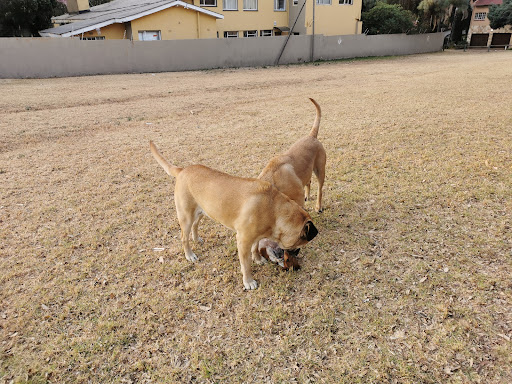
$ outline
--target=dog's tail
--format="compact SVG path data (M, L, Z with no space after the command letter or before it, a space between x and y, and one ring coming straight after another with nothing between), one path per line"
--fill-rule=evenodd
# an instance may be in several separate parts
M317 102L312 98L309 98L316 108L316 115L314 123L309 135L315 138L317 138L320 123L321 113L321 109Z
M164 169L167 174L175 177L184 169L172 165L162 156L152 141L150 141L150 149L154 157L159 164Z

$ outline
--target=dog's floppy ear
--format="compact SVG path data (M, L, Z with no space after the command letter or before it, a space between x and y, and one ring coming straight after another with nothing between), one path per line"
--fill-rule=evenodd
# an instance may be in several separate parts
M308 240L306 241L311 241L318 233L318 229L314 226L313 222L309 220L305 224L301 233L301 238Z

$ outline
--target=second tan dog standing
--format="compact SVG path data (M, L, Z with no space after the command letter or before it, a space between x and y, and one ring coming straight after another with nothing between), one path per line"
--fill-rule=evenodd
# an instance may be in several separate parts
M261 180L235 177L201 165L192 165L185 168L180 168L172 165L161 155L154 144L150 141L150 149L154 157L167 174L176 177L175 191L174 195L177 214L181 230L181 238L186 258L194 263L198 259L190 247L189 240L190 232L194 241L199 241L197 230L199 222L205 214L236 232L237 246L245 290L256 289L258 285L252 276L251 259L260 264L264 261L258 251L258 244L261 239L266 238L273 240L283 249L292 254L297 253L299 248L314 238L318 232L309 215L303 208L269 183Z
M318 181L318 192L316 206L316 212L322 212L322 190L325 177L326 153L322 143L317 139L321 116L321 109L316 100L309 98L316 108L316 116L310 133L296 142L284 153L272 158L257 178L267 181L293 200L303 208L304 202L310 199L310 187L312 175L314 172ZM296 269L300 268L297 260L286 252L282 253L275 242L262 240L259 245L259 251L263 256L267 255L271 261L277 261L284 269L292 268Z
M316 212L322 212L322 190L325 177L326 153L324 148L320 141L317 139L321 116L321 108L315 100L310 98L311 102L316 106L316 116L310 133L296 142L284 153L272 158L257 178L269 182L282 192L298 203L300 206L304 206L304 201L310 199L310 187L312 175L314 172L318 181L318 192L316 206Z

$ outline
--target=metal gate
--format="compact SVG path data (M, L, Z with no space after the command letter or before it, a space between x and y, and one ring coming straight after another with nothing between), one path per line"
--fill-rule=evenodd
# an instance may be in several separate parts
M494 33L492 37L491 46L506 46L510 45L511 36L512 34L510 33Z
M475 47L487 47L488 40L489 36L489 34L472 34L471 37L470 46Z

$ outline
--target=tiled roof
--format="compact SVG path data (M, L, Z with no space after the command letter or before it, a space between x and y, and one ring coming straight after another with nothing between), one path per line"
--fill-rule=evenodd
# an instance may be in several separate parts
M477 7L480 6L501 5L503 1L501 0L478 0L474 2L473 6Z
M203 13L219 19L224 19L223 15L177 0L115 0L110 2L90 8L90 11L74 15L68 14L53 18L54 23L59 23L71 22L57 27L40 31L41 36L58 36L67 37L76 35L113 24L128 22L147 15L175 6L179 6Z

